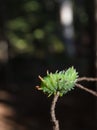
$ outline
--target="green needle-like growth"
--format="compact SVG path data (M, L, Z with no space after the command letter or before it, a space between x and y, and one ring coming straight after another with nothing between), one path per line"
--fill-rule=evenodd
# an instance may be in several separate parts
M43 91L43 92L48 94L50 97L53 93L55 95L58 91L60 94L60 96L64 96L62 95L65 94L69 91L73 89L74 89L74 87L78 77L78 74L74 68L75 67L71 67L65 71L64 70L59 72L57 70L55 73L51 73L47 72L47 76L46 76L43 78L39 76L40 80L41 80L41 84L39 88L38 89Z

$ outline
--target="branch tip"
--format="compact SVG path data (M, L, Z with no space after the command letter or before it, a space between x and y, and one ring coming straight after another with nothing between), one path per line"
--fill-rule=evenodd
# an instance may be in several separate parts
M40 75L38 76L41 81L44 81L42 77Z
M36 86L37 91L38 90L41 90L40 86Z

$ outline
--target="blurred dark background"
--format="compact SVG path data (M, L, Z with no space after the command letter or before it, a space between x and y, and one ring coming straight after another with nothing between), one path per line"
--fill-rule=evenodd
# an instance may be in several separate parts
M57 70L63 70L72 66L74 66L79 73L79 76L95 77L96 75L96 19L95 19L97 11L96 10L96 0L90 1L92 0L0 0L0 130L51 130L52 126L50 118L50 105L53 97L49 98L41 92L36 90L35 86L40 84L38 77L38 75L45 76L47 70L54 72ZM60 130L97 130L97 120L96 115L97 111L96 102L96 98L89 94L75 87L75 90L69 93L63 97L58 100L56 111L56 115L60 122ZM84 83L82 84L96 91L96 83Z

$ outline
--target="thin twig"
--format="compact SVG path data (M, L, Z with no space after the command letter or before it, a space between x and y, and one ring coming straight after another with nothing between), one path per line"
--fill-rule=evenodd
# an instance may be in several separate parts
M79 79L78 77L77 82L84 81L89 81L94 82L92 81L97 81L97 78L87 77L82 77L80 78Z
M86 91L97 97L97 92L94 91L90 89L86 88L80 84L76 83L75 85L77 85L75 86Z
M54 96L51 106L51 117L53 124L53 130L59 130L59 122L56 118L55 113L56 102L57 102L59 96L59 92L56 92L58 93Z

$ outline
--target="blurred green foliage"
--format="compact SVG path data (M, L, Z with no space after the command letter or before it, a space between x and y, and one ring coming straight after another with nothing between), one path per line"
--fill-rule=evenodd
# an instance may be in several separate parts
M57 3L53 0L46 0L48 1L42 0L19 0L9 0L6 6L7 6L7 10L8 18L6 22L6 33L13 49L15 53L31 53L32 55L36 55L34 54L37 53L37 49L44 52L41 54L45 54L48 50L48 52L52 50L56 53L60 53L64 51L64 46L62 42L60 37L58 35L58 28L59 24L58 13L58 3Z
M59 14L60 4L54 0L9 0L7 1L6 2L6 10L7 18L5 23L6 33L7 36L10 42L10 44L13 50L13 53L29 53L33 55L38 55L35 53L40 52L41 52L42 56L46 54L47 52L50 53L62 53L64 52L66 48L61 37L60 31L62 27L61 28L59 17L60 19ZM72 0L73 4L74 14L75 37L76 37L81 34L79 34L79 30L80 26L82 28L87 26L89 20L87 10L85 3L83 3L83 6L78 6L78 1L74 0Z

